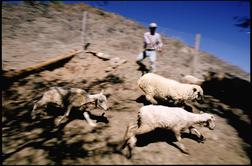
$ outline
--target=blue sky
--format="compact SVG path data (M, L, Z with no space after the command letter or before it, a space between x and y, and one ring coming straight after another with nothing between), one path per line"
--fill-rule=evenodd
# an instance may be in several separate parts
M190 46L194 46L194 35L199 32L202 36L200 46L201 50L214 55L227 62L235 65L248 72L250 72L250 33L248 33L249 29L242 29L234 25L236 22L234 19L235 16L250 16L250 11L249 2L233 1L207 1L197 2L189 1L191 2L181 1L127 1L110 1L104 5L100 5L99 3L90 1L85 1L85 3L123 16L141 23L146 26L151 22L155 22L160 26L157 30L167 35L181 40Z
M157 31L170 37L178 39L190 46L194 46L194 37L196 33L200 33L202 37L200 45L200 50L214 55L221 59L222 59L231 64L238 66L246 72L250 72L250 33L248 33L249 29L242 29L234 25L236 22L234 19L235 16L250 16L250 5L249 1L153 1L131 1L115 0L113 1L109 1L103 5L102 1L83 1L85 3L105 10L106 11L115 13L136 21L146 26L151 22L156 22L159 27ZM81 3L77 1L63 1L66 3Z

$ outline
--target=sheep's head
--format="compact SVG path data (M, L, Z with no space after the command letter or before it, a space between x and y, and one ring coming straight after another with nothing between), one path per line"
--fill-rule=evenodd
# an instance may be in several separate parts
M215 117L211 114L205 113L201 115L205 118L203 119L205 119L203 124L205 124L203 125L211 130L213 130L215 127Z
M192 87L193 95L193 100L195 100L199 102L202 102L203 101L203 97L204 97L203 91L201 87L197 85L193 85Z
M105 95L104 94L103 95L104 91L103 89L99 94L96 102L96 105L100 107L105 110L109 109L108 108L107 99Z

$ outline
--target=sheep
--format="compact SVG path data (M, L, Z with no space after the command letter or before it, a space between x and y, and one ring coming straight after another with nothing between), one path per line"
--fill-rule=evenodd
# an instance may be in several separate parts
M203 100L203 91L201 87L197 85L196 85L181 83L177 81L171 79L165 78L159 75L151 73L147 73L138 79L137 83L140 89L144 92L146 99L155 105L158 103L155 99L160 99L168 103L173 103L178 106L180 104L183 106L187 106L186 102L187 103L191 101L197 101L199 102Z
M205 80L201 79L195 77L191 75L186 75L181 78L181 83L193 84L198 85L200 86L204 81Z
M100 106L99 107L106 111L108 108L107 103L107 99L105 95L103 95L104 91L103 90L98 94L94 94L92 95L87 93L85 90L77 88L71 88L67 89L62 87L52 87L47 91L45 92L40 100L36 101L35 102L33 109L31 113L32 120L36 119L36 115L40 114L45 115L45 111L40 111L47 107L48 104L52 104L60 108L66 108L67 106L67 110L61 119L57 122L57 126L61 124L61 121L65 118L69 116L70 112L73 107L81 108L88 103L91 103L96 102L96 107ZM87 121L91 126L96 126L96 124L92 122L87 112L84 111L83 115ZM105 114L103 112L102 116Z
M142 134L152 131L157 128L169 129L174 133L177 140L179 149L184 153L189 154L184 146L181 142L181 132L189 129L190 133L195 132L201 142L204 142L206 140L203 136L193 125L199 124L204 125L202 126L207 127L212 130L215 128L215 118L212 114L206 113L198 114L189 112L179 107L170 107L159 105L149 105L141 107L138 113L137 123L130 123L127 127L124 137L122 146L121 146L120 150L123 150L127 146L129 151L128 155L129 159L132 155L132 151L137 141L136 136Z

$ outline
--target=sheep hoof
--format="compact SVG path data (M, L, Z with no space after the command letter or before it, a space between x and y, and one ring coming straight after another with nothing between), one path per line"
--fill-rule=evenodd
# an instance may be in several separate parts
M126 157L128 158L126 159L131 159L132 157L131 153L130 155L129 153Z
M98 126L94 123L90 123L89 125L93 127L94 127Z
M198 141L200 143L204 143L206 140L207 139L203 136L201 136Z
M204 140L198 140L198 143L200 143L204 144Z

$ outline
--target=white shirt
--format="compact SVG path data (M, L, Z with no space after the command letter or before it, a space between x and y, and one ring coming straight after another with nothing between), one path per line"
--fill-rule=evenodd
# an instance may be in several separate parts
M150 32L146 32L145 34L144 32L144 41L146 44L146 49L153 49L157 50L155 49L160 49L163 45L160 34L155 32L154 36L153 34L152 36Z

